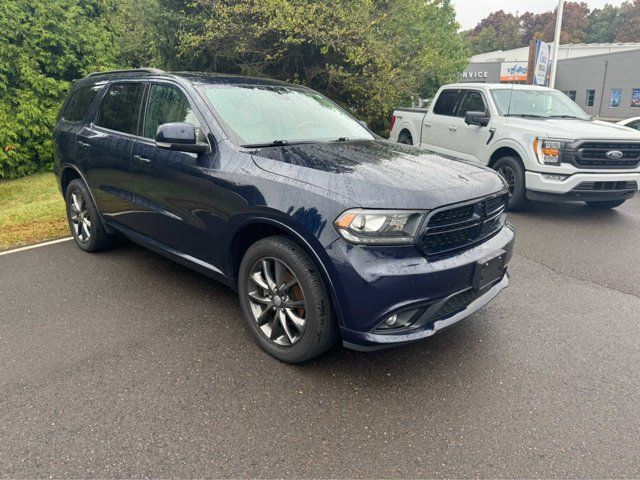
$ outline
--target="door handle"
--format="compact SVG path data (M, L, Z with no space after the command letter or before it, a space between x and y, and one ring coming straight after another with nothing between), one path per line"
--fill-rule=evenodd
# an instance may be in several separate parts
M433 125L429 122L425 122L424 124L426 127L430 127Z
M457 127L453 126L449 126L448 129L453 132L457 131Z
M151 163L151 159L150 158L139 155L135 155L132 158L140 163L148 164Z
M92 146L88 143L83 141L79 141L78 140L77 145L83 148L89 148Z

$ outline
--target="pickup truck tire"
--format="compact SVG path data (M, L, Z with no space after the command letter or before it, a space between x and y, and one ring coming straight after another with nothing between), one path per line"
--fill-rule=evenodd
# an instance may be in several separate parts
M622 205L626 200L614 200L610 201L591 201L585 202L589 207L599 209L612 209Z
M318 268L301 247L286 237L272 236L258 241L249 248L242 258L238 278L238 290L242 312L248 326L258 344L269 354L279 360L288 363L300 363L320 355L334 345L337 339L337 328L330 297Z
M411 133L405 130L401 132L398 139L398 143L410 145L413 145L413 141Z
M493 167L507 182L509 185L510 198L508 207L511 211L522 209L527 203L525 188L525 179L524 168L519 158L507 156L497 160Z

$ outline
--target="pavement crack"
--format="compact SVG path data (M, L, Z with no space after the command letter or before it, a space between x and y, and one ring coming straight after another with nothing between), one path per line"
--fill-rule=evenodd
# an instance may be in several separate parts
M514 255L519 256L528 260L558 275L563 276L569 278L573 280L591 284L599 287L619 293L631 296L640 301L640 296L634 293L602 284L592 280L578 277L572 275L564 271L559 270L548 265L540 261L530 257L521 253L514 252Z

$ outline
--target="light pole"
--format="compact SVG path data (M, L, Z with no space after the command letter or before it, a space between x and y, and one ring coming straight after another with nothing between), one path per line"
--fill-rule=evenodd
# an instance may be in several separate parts
M566 0L559 0L557 9L556 24L555 30L553 52L552 63L552 67L550 81L550 87L555 89L556 74L559 48L563 14L564 2Z

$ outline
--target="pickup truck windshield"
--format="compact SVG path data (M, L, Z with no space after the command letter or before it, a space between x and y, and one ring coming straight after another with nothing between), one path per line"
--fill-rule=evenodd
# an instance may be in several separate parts
M536 118L574 118L586 120L591 118L577 106L571 99L561 92L553 90L531 90L509 89L493 89L491 93L500 114L506 116L516 116Z
M307 89L284 86L228 85L207 85L202 87L206 98L219 118L236 137L236 142L243 146L274 146L291 144L355 140L374 140L373 135L357 121L330 100L319 94Z

